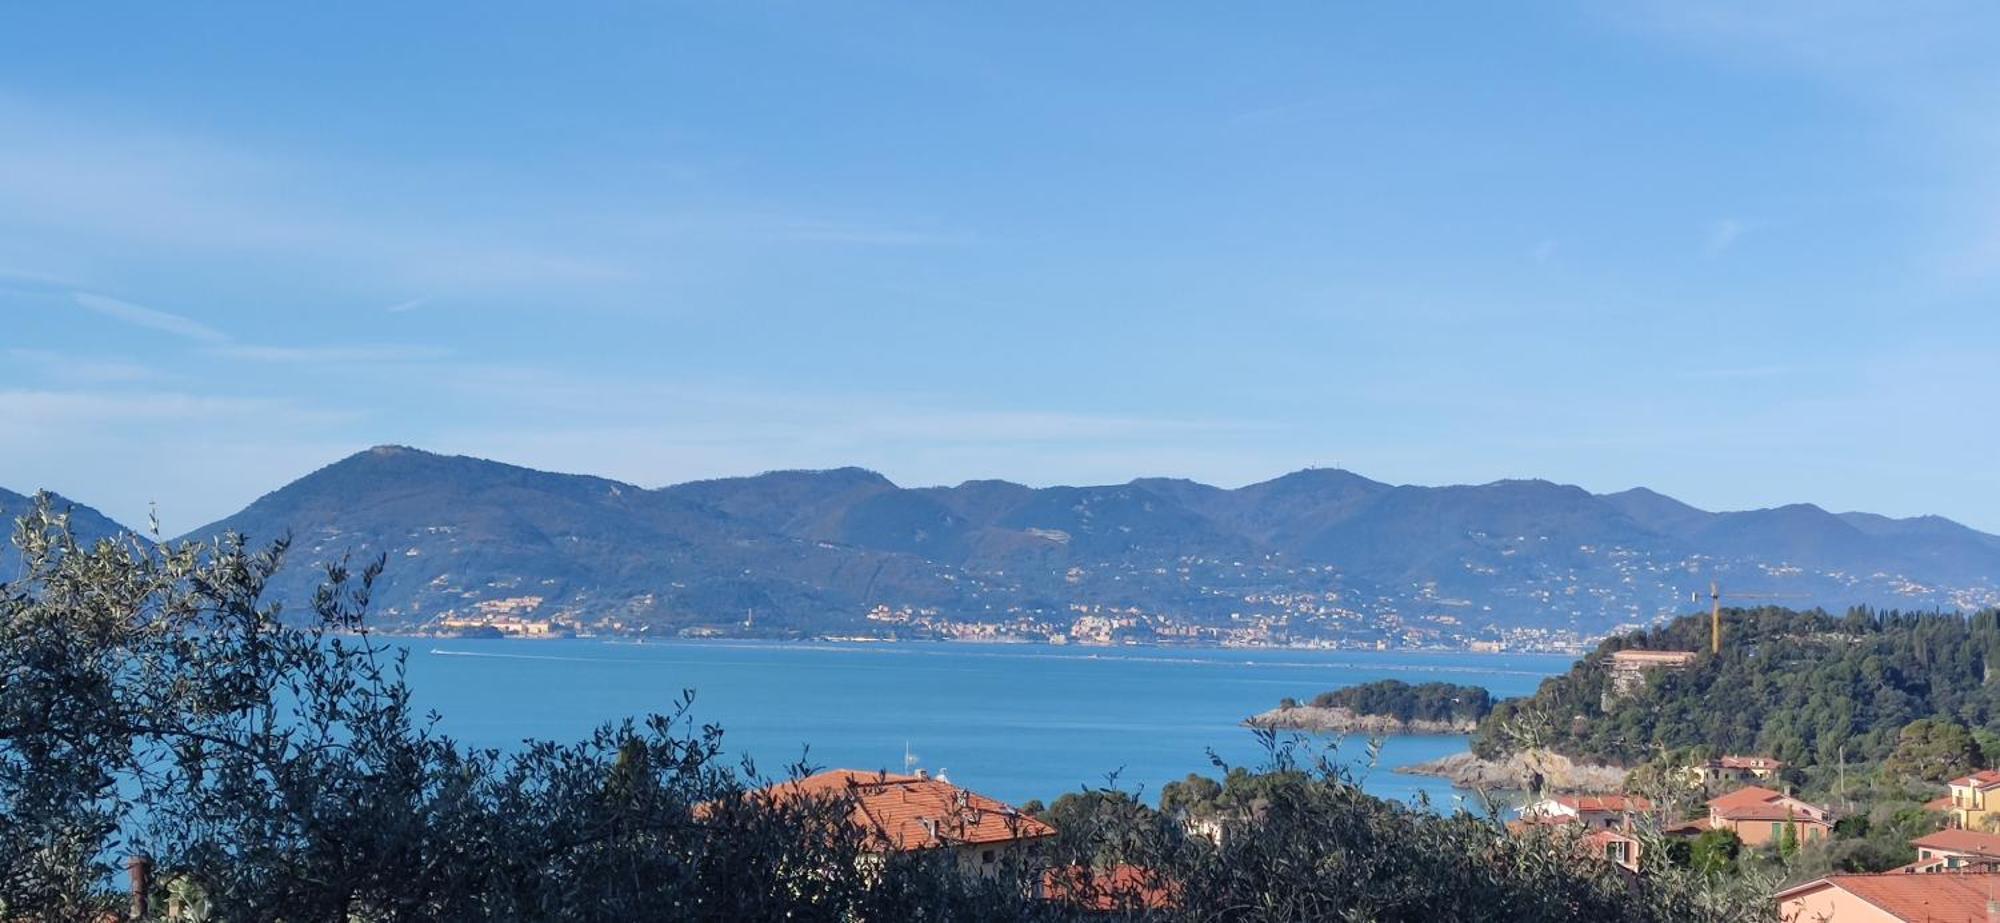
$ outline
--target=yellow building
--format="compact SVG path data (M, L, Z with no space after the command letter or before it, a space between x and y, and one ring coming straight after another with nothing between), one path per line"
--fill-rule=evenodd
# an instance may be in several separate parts
M1953 780L1949 784L1949 808L1952 827L1974 830L1992 830L2000 826L2000 797L1996 797L1996 792L2000 792L2000 770L1988 769Z

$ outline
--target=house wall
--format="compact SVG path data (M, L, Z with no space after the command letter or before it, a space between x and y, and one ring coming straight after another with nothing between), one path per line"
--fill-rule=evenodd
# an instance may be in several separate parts
M1786 821L1743 820L1739 821L1719 821L1731 829L1745 845L1760 846L1777 843L1782 835L1782 828ZM1827 838L1830 834L1830 827L1823 823L1807 820L1792 820L1798 840L1801 845Z
M1021 840L981 846L977 845L954 847L953 852L960 872L970 876L991 878L997 876L1001 868L1011 863L1019 866L1025 864L1029 867L1039 867L1041 858L1040 853L1041 840Z
M1784 923L1901 923L1898 918L1839 888L1826 886L1781 902L1779 906L1779 919Z

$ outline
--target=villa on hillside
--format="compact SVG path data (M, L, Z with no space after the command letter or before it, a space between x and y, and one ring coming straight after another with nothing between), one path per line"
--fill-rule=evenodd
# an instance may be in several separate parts
M1749 786L1707 801L1708 817L1669 831L1680 834L1694 834L1713 829L1732 831L1745 845L1760 846L1780 842L1788 826L1800 844L1815 842L1831 837L1833 817L1828 809L1770 789Z
M852 802L850 821L864 832L864 848L872 853L883 854L947 849L956 857L958 867L968 874L991 877L1007 864L1031 862L1037 849L1056 835L1055 828L995 799L963 789L921 770L912 776L838 769L771 786L765 792L774 798L848 798Z
M1689 771L1695 782L1703 788L1720 784L1750 784L1775 781L1784 766L1782 762L1769 757L1753 756L1723 755L1689 767Z
M1950 822L1953 827L1972 830L1989 829L1995 825L1995 815L2000 812L2000 801L1995 800L1995 793L2000 791L2000 770L1986 769L1950 781L1947 808L1950 814Z
M1993 919L1990 903L2000 890L2000 874L1953 872L1931 875L1889 873L1833 875L1784 890L1776 896L1778 917L1784 923L1988 923Z

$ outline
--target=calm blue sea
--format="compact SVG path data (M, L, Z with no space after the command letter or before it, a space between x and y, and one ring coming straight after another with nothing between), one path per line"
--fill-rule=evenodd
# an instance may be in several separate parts
M731 754L749 754L773 774L810 748L810 762L823 767L902 770L907 746L924 768L948 772L953 782L1016 803L1104 783L1108 773L1152 802L1161 785L1192 772L1214 773L1209 750L1234 764L1256 765L1262 751L1240 721L1289 695L1304 699L1322 691L1383 678L1483 685L1500 697L1530 693L1542 678L1566 670L1572 659L1560 655L1070 647L936 643L812 644L683 641L636 644L595 640L411 640L410 682L420 703L441 713L443 730L472 745L513 748L525 738L575 740L603 722L668 709L684 688L695 690L695 719L722 724ZM1367 773L1363 786L1383 798L1408 799L1423 791L1441 808L1454 804L1454 791L1437 779L1399 774L1391 769L1464 749L1461 737L1401 737L1387 740L1379 767ZM1362 761L1367 742L1351 737L1341 751L1343 758Z

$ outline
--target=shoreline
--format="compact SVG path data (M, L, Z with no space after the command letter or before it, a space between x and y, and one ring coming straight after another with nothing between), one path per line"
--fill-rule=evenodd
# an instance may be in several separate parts
M1090 652L1144 650L1183 650L1289 653L1306 652L1356 654L1524 656L1562 656L1581 659L1589 650L1520 649L1496 650L1461 647L1384 648L1322 644L1250 645L1210 643L1137 643L1097 644L1078 642L1056 643L1030 639L1004 639L825 637L801 638L733 637L649 637L638 635L591 634L504 635L499 637L399 630L392 628L370 628L368 634L401 640L507 642L587 641L635 645L708 644L720 643L789 646L861 647L951 645L987 647L1023 647Z

